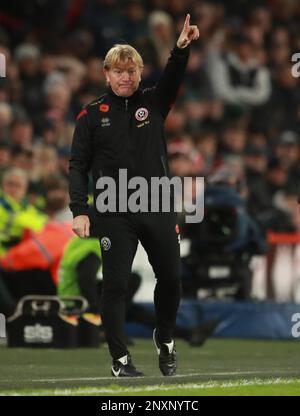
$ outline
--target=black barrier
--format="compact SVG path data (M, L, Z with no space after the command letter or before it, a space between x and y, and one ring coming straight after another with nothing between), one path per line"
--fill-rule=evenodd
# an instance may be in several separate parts
M70 297L61 299L55 296L41 296L34 295L23 297L18 304L15 313L7 321L7 347L51 348L99 347L100 343L100 330L101 322L100 318L96 319L86 312L88 304L84 298L80 297Z

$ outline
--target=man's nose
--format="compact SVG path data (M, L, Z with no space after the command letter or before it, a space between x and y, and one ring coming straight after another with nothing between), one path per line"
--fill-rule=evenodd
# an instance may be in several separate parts
M128 72L126 71L124 71L122 75L122 80L124 81L128 81L130 77Z

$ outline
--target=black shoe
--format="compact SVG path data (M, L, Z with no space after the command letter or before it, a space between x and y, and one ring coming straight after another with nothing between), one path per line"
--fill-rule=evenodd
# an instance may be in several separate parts
M189 344L192 346L202 346L206 341L213 333L219 322L219 320L213 319L212 319L202 323L202 324L197 327L191 329L189 340Z
M175 343L173 339L170 343L159 343L159 342L156 335L156 329L154 329L153 334L153 340L159 356L159 367L161 371L164 376L172 376L176 374L176 367L177 369L176 360L176 356Z
M125 356L120 358L121 359L113 360L111 371L112 376L117 377L136 377L143 376L144 374L136 369L132 363L130 354Z

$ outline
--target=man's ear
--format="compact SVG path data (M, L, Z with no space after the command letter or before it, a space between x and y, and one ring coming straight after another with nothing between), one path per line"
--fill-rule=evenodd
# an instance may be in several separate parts
M109 84L108 71L105 69L103 69L103 72L106 80L106 84L109 85L110 83Z

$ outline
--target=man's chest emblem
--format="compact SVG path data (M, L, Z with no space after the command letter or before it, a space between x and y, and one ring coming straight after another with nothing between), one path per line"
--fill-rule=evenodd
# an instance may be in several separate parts
M145 108L140 108L136 111L135 116L135 117L138 121L142 121L146 120L149 114L148 110Z

